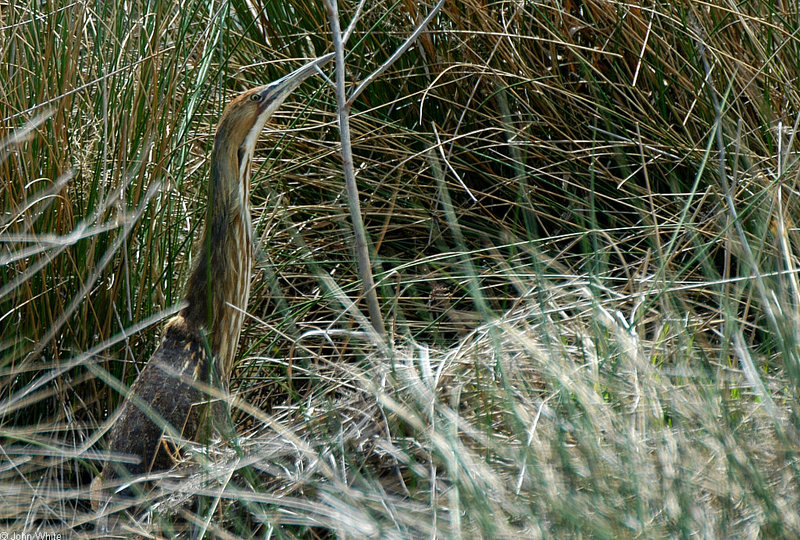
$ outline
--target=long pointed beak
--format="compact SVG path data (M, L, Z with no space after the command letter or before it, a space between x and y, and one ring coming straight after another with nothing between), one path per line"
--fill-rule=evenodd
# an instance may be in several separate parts
M316 72L318 68L324 65L334 57L334 53L329 53L310 62L279 79L257 90L262 96L262 103L268 108L273 110L279 106L300 84Z

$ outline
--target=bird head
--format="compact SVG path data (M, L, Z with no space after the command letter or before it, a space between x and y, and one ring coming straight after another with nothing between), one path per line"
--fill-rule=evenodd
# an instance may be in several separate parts
M296 70L269 84L251 89L239 95L227 106L220 120L215 137L215 147L226 153L236 151L240 179L244 177L244 172L252 156L257 139L267 121L284 101L298 86L332 58L334 53L330 53L304 65Z

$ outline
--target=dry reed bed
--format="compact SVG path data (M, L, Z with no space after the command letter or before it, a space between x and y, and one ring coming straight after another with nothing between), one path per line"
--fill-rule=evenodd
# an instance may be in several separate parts
M236 385L241 454L224 445L187 453L188 473L164 479L155 512L117 524L157 535L188 526L217 535L312 536L327 528L344 537L631 535L797 535L797 413L798 361L797 208L797 6L778 3L748 4L448 1L427 34L358 100L351 120L357 175L391 347L377 345L349 305L359 294L341 177L333 95L323 84L308 84L258 148L252 198L261 251ZM91 536L94 522L83 489L98 467L94 454L106 417L117 405L116 381L128 384L157 340L159 322L180 297L195 228L203 215L210 133L224 103L238 90L276 78L296 59L322 53L329 45L322 3L282 2L257 13L244 1L210 6L190 0L113 10L106 4L53 7L21 3L0 6L0 179L0 484L2 519L13 530L59 530ZM349 78L358 81L385 60L426 12L415 2L369 5L350 43ZM356 5L341 4L345 21Z

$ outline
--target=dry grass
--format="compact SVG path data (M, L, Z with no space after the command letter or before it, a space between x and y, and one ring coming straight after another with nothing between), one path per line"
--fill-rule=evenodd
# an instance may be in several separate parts
M257 148L252 198L260 252L232 400L238 444L187 449L184 466L158 480L145 505L106 507L107 528L132 534L237 537L457 537L798 536L798 384L800 380L796 128L800 117L798 11L792 3L477 2L448 2L418 43L355 102L351 122L356 175L388 337L376 340L364 316L344 195L333 91L321 82L305 84ZM271 79L330 48L323 2L271 2L262 12L243 2L205 4L190 0L117 9L107 4L0 4L0 496L0 531L57 531L94 538L99 517L91 511L85 488L99 467L104 424L158 339L160 323L177 305L203 208L211 132L223 106L235 92ZM427 11L414 2L369 4L348 45L348 80L361 81L394 51ZM345 25L356 3L339 5Z

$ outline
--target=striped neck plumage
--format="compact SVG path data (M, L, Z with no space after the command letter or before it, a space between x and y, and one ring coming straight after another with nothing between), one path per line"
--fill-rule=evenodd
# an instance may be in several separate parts
M244 314L247 307L252 266L252 230L249 203L249 168L256 137L247 138L237 147L232 144L229 138L221 138L218 133L212 155L212 165L206 221L194 267L186 288L186 298L189 302L183 317L206 331L210 338L211 352L220 365L220 371L225 376L229 375L235 354Z

